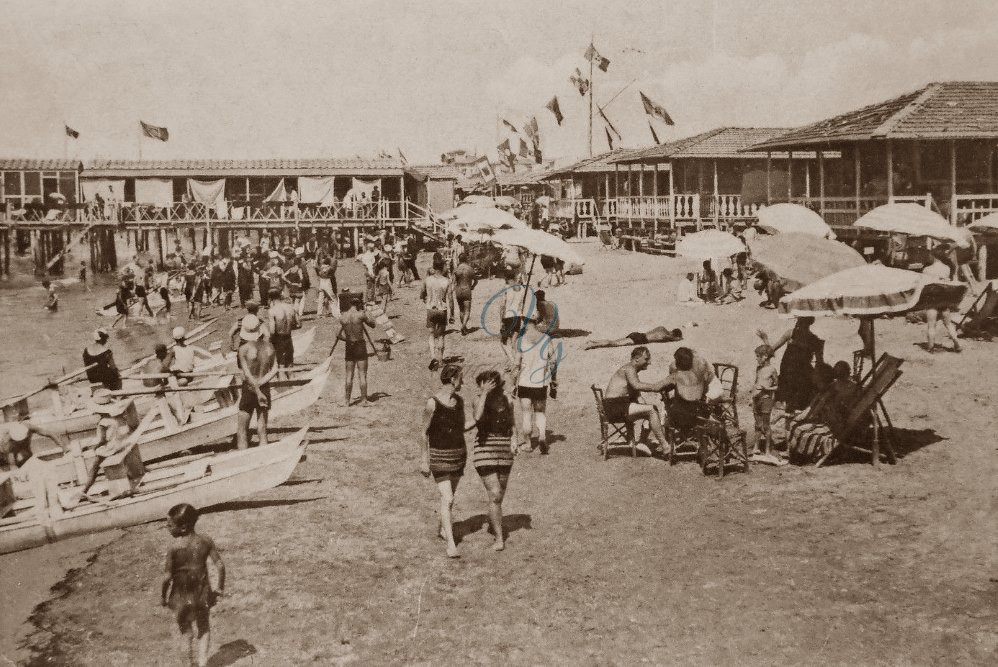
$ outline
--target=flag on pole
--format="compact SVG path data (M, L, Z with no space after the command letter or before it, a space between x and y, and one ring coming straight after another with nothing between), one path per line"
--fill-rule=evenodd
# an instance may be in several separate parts
M557 97L555 96L546 104L546 108L551 111L554 115L559 126L561 125L564 118L560 109L559 103Z
M516 127L506 119L502 119L502 123L507 127L513 132L518 134L519 133Z
M675 124L673 120L666 110L661 106L651 101L643 92L639 91L639 93L645 112L650 116L657 117L664 121L667 125L672 126Z
M539 126L536 118L534 115L524 126L524 131L533 141L536 144L539 138Z
M485 185L490 187L495 185L497 178L490 162L486 156L482 156L476 160L473 164L477 169L478 173Z
M622 136L605 114L602 108L597 107L599 114L605 122L611 131L616 135L618 140L622 140Z
M65 125L65 132L68 137L76 139L79 138L79 132L67 125Z
M527 142L520 138L518 150L518 155L524 158L528 158L530 154L530 150L527 144Z
M403 165L407 165L408 163L407 159L402 152L400 148L397 148L398 155Z
M590 82L582 74L578 66L570 77L570 81L577 89L581 96L585 96L589 90Z
M497 146L497 153L500 159L503 161L515 172L515 164L516 158L514 153L513 153L509 139L507 138Z
M169 133L167 127L159 127L148 124L140 120L141 129L144 135L151 138L157 139L164 142L168 141L169 137Z
M606 72L610 63L609 59L606 58L599 54L591 42L584 55L585 58L597 66L601 71Z
M609 148L612 151L614 148L613 142L613 138L608 128L604 127L606 137Z
M653 126L650 121L648 121L648 125L652 135L654 143L658 145L661 143L655 131Z

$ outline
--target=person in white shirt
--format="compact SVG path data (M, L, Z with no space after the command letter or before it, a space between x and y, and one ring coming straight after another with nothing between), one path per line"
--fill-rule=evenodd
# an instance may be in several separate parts
M548 448L546 440L546 401L549 394L555 399L557 386L556 378L557 364L554 347L545 340L548 323L538 318L533 320L522 338L518 338L520 349L524 350L520 357L517 387L517 394L521 409L524 442L518 449L528 452L533 450L531 430L536 425L539 450L541 454L548 454Z
M696 285L694 281L695 277L695 273L687 273L685 278L680 281L677 287L676 300L678 304L699 304L704 302L697 295Z

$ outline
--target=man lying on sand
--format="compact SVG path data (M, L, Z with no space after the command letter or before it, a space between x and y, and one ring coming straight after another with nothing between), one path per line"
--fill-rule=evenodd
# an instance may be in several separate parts
M658 326L644 333L638 332L633 332L620 339L593 339L586 342L585 350L607 347L617 347L637 345L645 345L651 343L662 343L680 341L683 337L681 330L677 328L670 330L663 326Z

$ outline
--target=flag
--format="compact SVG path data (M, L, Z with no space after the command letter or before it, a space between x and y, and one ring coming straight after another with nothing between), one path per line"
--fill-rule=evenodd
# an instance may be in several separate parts
M570 80L582 96L585 96L589 89L590 83L582 74L579 68L575 68L574 73L570 76Z
M539 138L539 126L536 118L534 115L524 126L524 131L533 141L536 144Z
M613 148L614 150L613 139L608 128L604 127L605 132L607 141L609 148L612 152Z
M599 54L591 42L584 55L585 58L596 65L601 71L606 72L610 63L609 59L606 58Z
M486 156L482 156L476 160L473 164L477 168L478 173L485 185L492 186L496 183L496 176L491 164Z
M169 133L167 127L159 127L148 124L140 120L142 132L145 136L165 142L169 140Z
M407 159L402 152L400 148L397 148L397 150L399 158L403 164L403 165L407 165L408 163Z
M541 149L536 145L534 147L534 160L536 164L543 164L543 158Z
M649 120L648 125L650 130L655 144L658 145L661 143L650 121Z
M529 158L530 150L526 142L521 138L519 142L518 153L519 156L525 158Z
M79 138L79 132L65 124L65 131L66 135L70 137L75 139Z
M516 127L506 119L503 119L502 122L505 126L509 128L512 132L517 133L518 133L518 131Z
M664 121L668 125L672 126L675 124L672 118L664 108L651 101L643 92L639 91L641 99L645 112L650 116L657 117Z
M600 115L603 119L611 131L617 136L618 140L622 140L622 136L619 132L614 126L605 114L602 108L598 107L598 111Z
M507 138L497 146L497 153L500 159L503 161L515 172L515 156L511 148L510 140Z
M557 97L555 96L546 104L546 108L551 111L554 115L559 126L561 125L564 118L560 109Z

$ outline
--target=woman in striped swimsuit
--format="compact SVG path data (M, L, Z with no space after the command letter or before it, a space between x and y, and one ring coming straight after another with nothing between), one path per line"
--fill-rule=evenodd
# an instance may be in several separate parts
M513 462L513 449L515 421L512 403L503 391L503 384L500 374L495 370L479 373L475 380L481 391L474 405L474 419L477 426L477 440L473 453L473 463L484 485L489 498L489 519L495 539L494 550L501 552L504 548L504 537L502 523L502 503Z
M467 454L464 437L465 425L464 399L458 393L462 385L461 370L457 365L448 364L440 371L441 390L427 401L424 413L424 444L421 471L426 477L432 474L440 496L440 537L446 541L448 558L460 557L453 536L452 513L455 492L465 467Z

